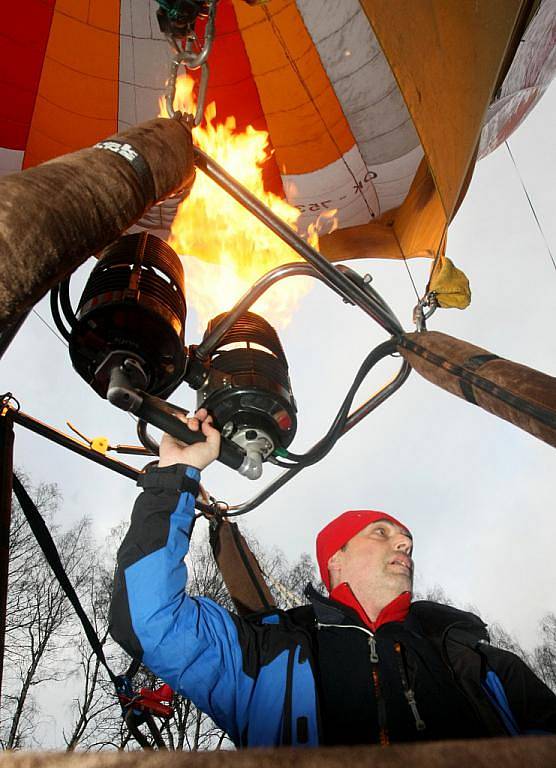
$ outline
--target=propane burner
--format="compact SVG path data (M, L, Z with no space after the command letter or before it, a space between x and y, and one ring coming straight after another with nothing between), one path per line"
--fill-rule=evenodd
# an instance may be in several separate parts
M243 448L248 454L262 462L278 448L286 448L295 436L297 425L296 413L297 409L290 382L287 362L282 346L275 330L269 323L257 314L246 312L220 339L217 349L211 354L207 377L198 392L197 405L208 409L213 416L216 425L226 437ZM211 320L204 335L205 340L225 315L221 314Z
M72 362L75 369L102 397L106 397L111 371L124 363L131 374L132 384L149 393L165 397L181 382L185 366L184 331L186 315L183 266L171 246L152 234L140 233L122 237L105 249L87 282L75 317L69 319L71 326L69 345Z

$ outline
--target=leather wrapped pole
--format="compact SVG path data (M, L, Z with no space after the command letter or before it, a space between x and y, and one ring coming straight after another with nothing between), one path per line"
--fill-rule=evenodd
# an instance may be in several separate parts
M111 243L143 215L150 206L192 183L194 171L191 133L184 120L159 118L131 128L89 148L56 158L41 165L0 179L0 329L5 328L89 257Z
M414 369L428 380L446 390L517 426L556 448L556 378L517 363L499 357L484 349L441 333L431 331L404 335L399 342L399 352Z
M459 768L466 765L478 768L491 768L495 765L506 768L548 768L553 764L556 751L556 737L552 735L528 735L511 738L507 737L391 744L388 748L378 745L323 747L309 749L296 747L231 749L185 752L121 751L75 752L3 751L0 757L1 768L117 768L222 768L290 768L293 764L297 768L345 768L350 765L359 768L431 768Z
M215 518L211 520L210 531L210 543L217 564L233 602L239 615L243 616L261 611L271 610L275 606L275 602L257 561L240 531L237 525L224 518Z

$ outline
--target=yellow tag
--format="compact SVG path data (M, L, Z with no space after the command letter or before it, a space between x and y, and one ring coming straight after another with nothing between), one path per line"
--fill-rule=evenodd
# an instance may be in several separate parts
M105 437L96 437L91 441L90 446L93 450L106 455L109 445L109 440Z

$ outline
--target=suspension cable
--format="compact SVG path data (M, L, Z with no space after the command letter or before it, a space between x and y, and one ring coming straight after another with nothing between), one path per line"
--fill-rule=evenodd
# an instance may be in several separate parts
M556 272L556 261L552 253L551 248L534 207L532 200L527 189L523 178L519 170L513 154L507 140L504 142L517 174L534 218L540 233L544 241L550 259Z

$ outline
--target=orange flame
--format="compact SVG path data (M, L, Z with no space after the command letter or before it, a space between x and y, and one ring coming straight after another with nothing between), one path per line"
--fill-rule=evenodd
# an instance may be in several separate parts
M173 223L169 243L183 259L186 276L187 301L195 307L203 329L212 317L230 308L249 288L255 280L276 266L301 259L294 251L203 173L199 171L191 192L180 206ZM216 122L216 107L213 101L205 110L206 127L198 126L192 130L195 143L294 229L300 214L297 208L263 188L262 165L270 156L268 149L268 133L249 126L241 133L237 133L235 117L230 116L220 123ZM298 301L309 291L310 281L306 278L295 277L282 281L263 295L252 308L274 325L284 327L290 321ZM194 80L188 76L178 78L174 108L186 112L195 111L193 100ZM318 247L318 220L309 230L308 240L314 247ZM162 98L160 102L162 116L167 116Z

